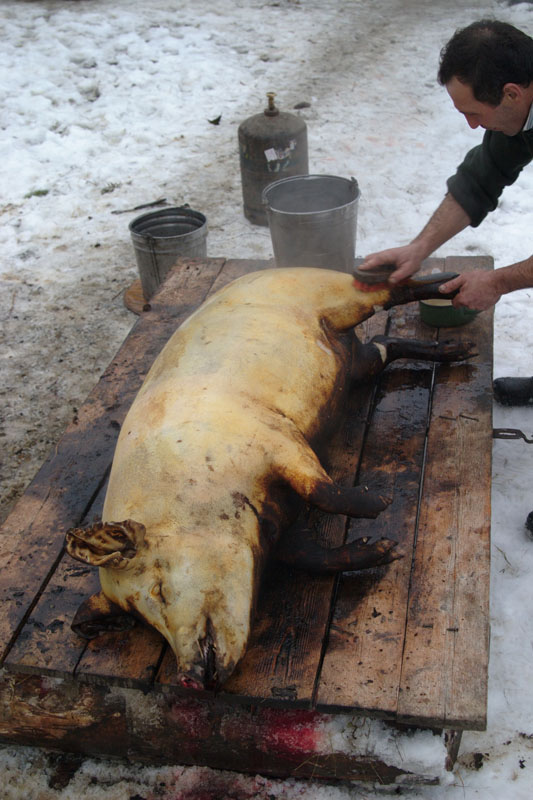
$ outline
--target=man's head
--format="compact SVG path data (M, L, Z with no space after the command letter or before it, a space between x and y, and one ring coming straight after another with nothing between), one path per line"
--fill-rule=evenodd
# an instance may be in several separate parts
M442 51L438 76L439 83L446 87L456 107L465 117L472 128L481 127L492 130L498 130L508 135L514 135L522 129L533 100L533 39L510 24L494 20L480 20L456 32Z

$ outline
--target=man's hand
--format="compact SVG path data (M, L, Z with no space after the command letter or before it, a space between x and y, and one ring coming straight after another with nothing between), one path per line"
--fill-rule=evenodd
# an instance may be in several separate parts
M412 243L402 247L393 248L368 255L358 269L366 269L375 267L385 264L393 264L398 268L388 277L389 283L398 283L406 279L419 270L424 257L416 243Z
M491 307L499 300L503 292L498 287L498 273L481 270L474 270L463 274L441 285L439 291L443 293L448 293L456 290L460 290L452 301L453 306L460 308L465 307L474 310L482 311Z

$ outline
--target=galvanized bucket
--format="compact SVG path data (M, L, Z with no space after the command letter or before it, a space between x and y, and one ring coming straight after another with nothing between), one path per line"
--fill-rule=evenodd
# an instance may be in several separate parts
M204 215L187 207L170 207L158 211L145 214L131 221L129 226L142 287L145 299L149 300L164 279L168 272L180 257L206 258L207 221Z
M356 180L327 175L303 175L286 178L275 182L266 187L262 195L267 213L275 259L277 267L296 266L311 266L351 272L354 267L357 214L357 209L360 192Z

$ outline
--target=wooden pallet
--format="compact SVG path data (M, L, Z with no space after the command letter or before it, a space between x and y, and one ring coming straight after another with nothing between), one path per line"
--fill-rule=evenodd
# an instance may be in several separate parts
M344 713L380 718L389 722L449 731L449 767L455 758L462 729L480 730L485 728L489 637L489 557L492 427L492 313L486 312L465 328L438 330L421 325L415 304L382 312L360 327L362 339L383 331L403 337L473 339L480 355L468 364L436 367L420 362L396 362L377 383L353 396L348 415L329 448L328 471L341 483L363 482L386 489L394 501L377 520L355 520L309 511L322 542L332 546L366 535L399 540L406 557L386 567L335 577L315 577L278 565L267 574L249 651L219 695L189 695L176 684L174 656L158 632L143 626L85 643L69 627L79 603L98 588L97 573L64 555L65 530L91 521L101 512L113 451L122 421L151 363L173 331L207 296L240 274L272 265L263 261L209 259L181 261L137 320L129 336L57 446L3 526L0 535L0 633L5 671L0 675L0 736L3 740L88 753L288 775L395 781L402 770L364 756L329 752L316 736L323 721ZM448 271L493 267L490 258L433 259L427 266Z

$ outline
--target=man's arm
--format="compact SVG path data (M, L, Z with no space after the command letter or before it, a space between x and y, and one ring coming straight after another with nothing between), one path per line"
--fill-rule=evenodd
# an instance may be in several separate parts
M389 278L390 282L395 283L404 280L419 270L422 262L426 258L440 246L464 229L470 224L470 218L452 195L448 193L421 232L408 245L378 252L367 256L361 266L363 269L378 266L385 263L397 265L397 269Z
M423 260L439 247L469 225L476 228L490 211L495 209L502 191L516 180L524 166L533 160L533 129L515 136L508 136L498 131L485 131L482 143L469 151L454 176L448 179L448 193L420 234L408 245L379 252L368 256L360 267L364 269L386 263L395 264L397 268L388 279L392 282L403 281L419 269ZM533 256L525 260L491 272L472 271L442 286L441 291L461 289L453 301L454 305L483 310L497 302L503 294L520 289L533 287Z
M451 194L447 194L424 228L412 242L405 246L382 251L368 256L360 267L365 268L387 263L396 264L397 269L389 278L390 282L395 283L406 279L420 268L422 261L443 244L469 225L471 220ZM452 302L455 307L466 307L478 310L484 310L494 305L502 295L519 289L533 288L533 255L523 261L492 271L474 270L450 281L440 287L441 292L460 290Z

